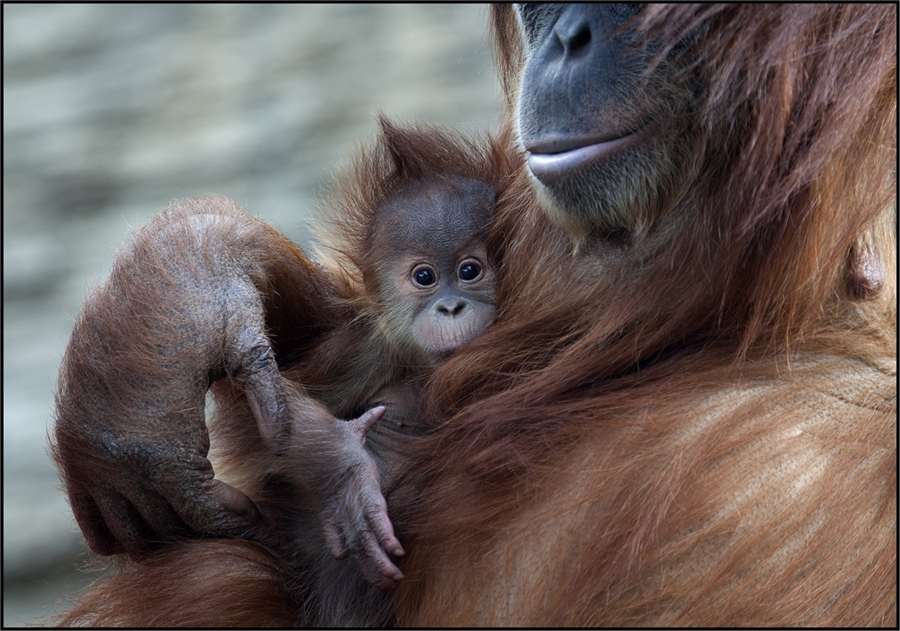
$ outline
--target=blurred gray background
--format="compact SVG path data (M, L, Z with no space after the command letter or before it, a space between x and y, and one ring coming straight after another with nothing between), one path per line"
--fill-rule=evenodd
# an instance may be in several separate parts
M443 123L468 131L497 127L501 103L487 39L487 9L480 5L97 5L3 5L3 624L19 626L64 609L66 594L87 580L74 566L85 559L84 546L45 450L57 370L74 319L88 290L108 275L113 251L124 243L128 229L141 225L173 199L215 192L234 198L302 244L307 244L305 222L321 189L359 143L375 137L374 115L379 109L391 117Z

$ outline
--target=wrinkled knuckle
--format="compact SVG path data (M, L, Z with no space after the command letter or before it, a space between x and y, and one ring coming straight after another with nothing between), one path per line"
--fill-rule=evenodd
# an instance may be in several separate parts
M275 358L270 344L265 340L258 340L247 348L242 364L242 369L251 375L263 373L275 365Z
M104 432L103 436L98 436L98 442L110 460L126 464L128 468L136 470L149 479L153 479L160 474L161 465L169 458L170 447L150 442L125 438Z

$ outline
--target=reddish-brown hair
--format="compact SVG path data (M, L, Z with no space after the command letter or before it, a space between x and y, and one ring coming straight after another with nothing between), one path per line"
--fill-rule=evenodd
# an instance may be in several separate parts
M896 624L896 462L894 357L896 345L896 6L884 5L673 5L647 8L635 22L667 52L690 31L703 35L681 52L703 88L688 177L642 242L587 244L574 256L570 237L543 215L524 172L500 201L491 246L503 259L497 325L442 366L433 380L429 409L437 428L413 474L423 489L421 513L407 536L417 540L395 602L401 623L416 624L429 620L559 624ZM523 58L516 20L509 6L495 6L492 14L501 76L512 112ZM854 249L870 244L888 271L881 291L862 300L848 288ZM816 481L795 498L791 478L780 478L802 460ZM821 392L840 392L848 408L834 413ZM742 486L756 475L764 481L741 500ZM744 539L734 547L724 544L739 531ZM855 547L851 558L841 551L848 540ZM838 384L853 382L852 396ZM846 523L830 514L853 515Z

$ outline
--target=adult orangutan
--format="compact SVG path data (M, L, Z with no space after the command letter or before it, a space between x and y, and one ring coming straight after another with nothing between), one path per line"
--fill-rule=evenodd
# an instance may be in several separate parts
M425 391L431 433L413 445L421 458L403 479L404 500L392 514L407 556L399 565L405 575L390 600L392 621L401 625L896 626L896 7L892 5L745 5L688 6L526 5L492 9L502 81L526 165L499 200L488 248L500 261L495 325L440 366ZM289 576L277 560L240 541L207 542L208 562L187 569L177 558L187 542L162 549L139 574L143 589L111 591L122 615L153 583L172 575L198 593L217 562L234 569L218 590L242 597L247 618L263 621L284 602ZM148 435L146 445L165 454L172 447ZM98 454L110 472L125 466ZM221 532L210 519L206 533Z
M896 104L896 6L848 5L650 6L631 21L636 8L589 5L494 7L494 26L502 77L528 167L501 207L491 248L503 259L496 326L441 368L433 386L431 412L442 421L434 436L436 459L416 469L423 509L414 531L394 605L399 623L627 626L896 625Z

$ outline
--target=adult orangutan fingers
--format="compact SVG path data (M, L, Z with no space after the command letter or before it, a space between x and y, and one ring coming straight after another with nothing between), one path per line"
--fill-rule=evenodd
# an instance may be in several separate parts
M179 494L173 502L174 509L193 531L204 535L237 536L243 535L262 519L259 509L251 499L238 489L219 480L211 478L199 485L199 491L191 493L184 497Z
M147 553L148 549L147 541L149 528L139 528L145 523L139 513L128 499L116 491L110 489L94 497L104 521L109 528L116 540L132 558L139 559Z
M241 367L238 373L238 380L244 388L252 411L257 422L260 434L269 446L275 449L283 448L285 441L276 441L277 437L288 433L290 425L288 418L287 397L279 370L270 344L263 337L250 347L242 357Z
M75 492L70 494L70 503L78 525L81 530L90 549L96 553L105 556L109 556L123 551L122 543L117 539L109 527L101 509L94 497L86 492L79 492L76 496Z
M209 490L210 496L213 500L219 503L222 507L250 525L254 525L259 522L262 518L261 512L251 498L235 487L217 479L213 479Z
M132 507L141 521L149 527L149 532L153 533L156 539L161 540L184 536L189 533L189 527L167 500L156 492L147 490L142 490L136 493L129 493L128 498Z

